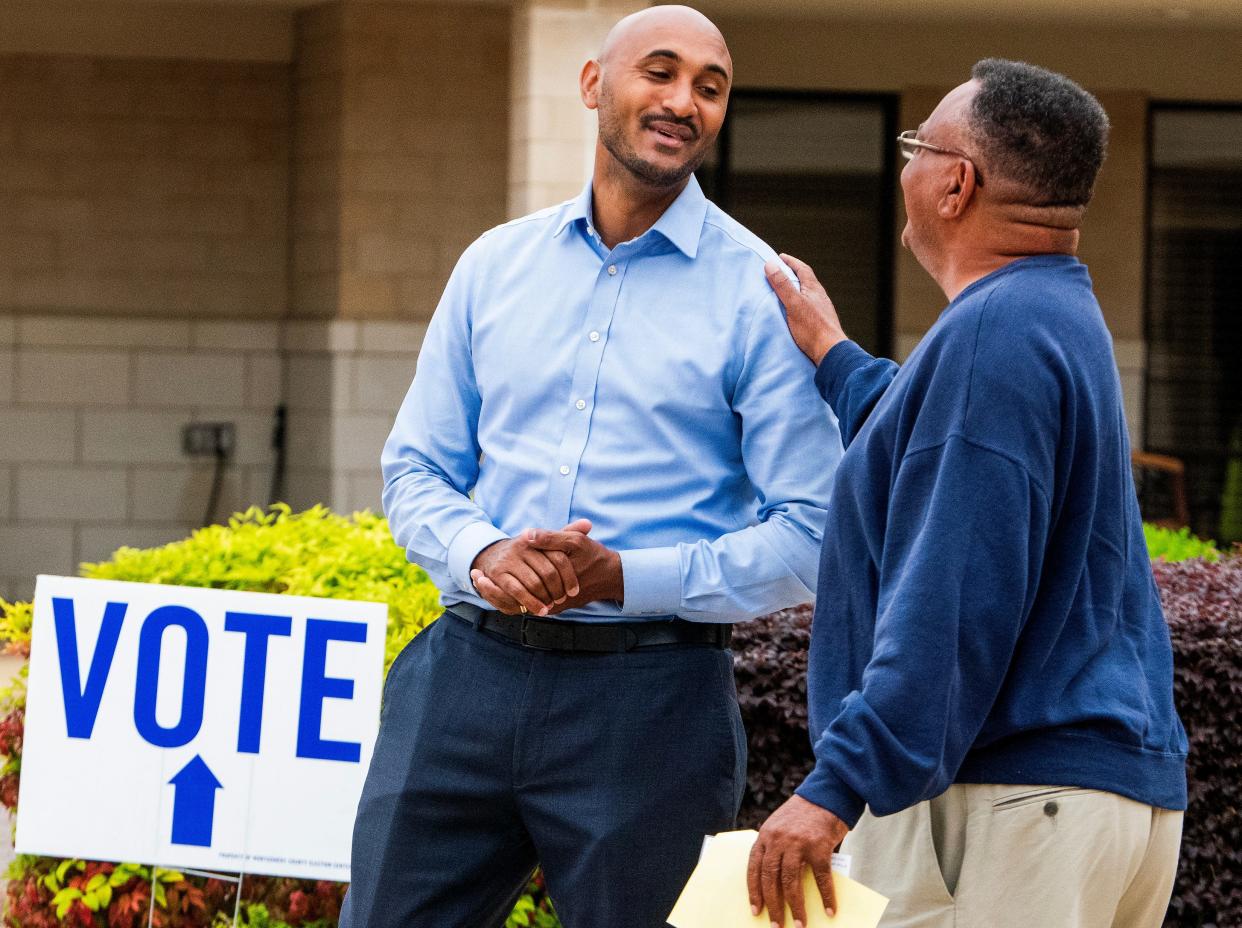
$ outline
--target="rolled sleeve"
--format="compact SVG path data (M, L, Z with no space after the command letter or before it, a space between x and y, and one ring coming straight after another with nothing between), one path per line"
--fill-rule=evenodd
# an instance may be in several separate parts
M620 554L622 565L624 592L624 610L626 614L649 615L677 614L682 608L682 576L679 553L676 547L622 550Z
M469 523L461 529L453 539L448 548L447 564L451 575L462 591L475 590L470 576L471 566L479 553L485 548L499 541L505 540L510 536L489 522L475 521Z

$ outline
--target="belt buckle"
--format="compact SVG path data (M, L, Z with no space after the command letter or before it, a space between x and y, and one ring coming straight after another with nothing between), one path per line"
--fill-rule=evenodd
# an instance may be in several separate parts
M519 641L523 647L536 648L539 647L528 640L528 632L530 625L530 621L529 617L524 615L521 620Z

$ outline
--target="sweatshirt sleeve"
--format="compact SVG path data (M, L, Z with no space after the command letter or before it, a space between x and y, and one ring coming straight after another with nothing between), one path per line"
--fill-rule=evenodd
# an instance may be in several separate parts
M898 370L898 365L893 361L873 357L854 341L843 341L834 346L821 361L815 375L815 383L822 397L831 407L838 418L843 445L847 447L861 428L876 403L891 383Z
M1046 492L1017 459L971 439L953 433L939 445L906 453L895 475L881 563L873 649L859 688L834 705L816 705L813 716L830 721L822 731L813 733L816 766L796 793L835 814L852 828L866 805L877 815L889 814L939 794L950 785L998 695L1036 589L1051 514ZM823 639L812 636L809 673L812 687L818 668L841 657L824 651Z

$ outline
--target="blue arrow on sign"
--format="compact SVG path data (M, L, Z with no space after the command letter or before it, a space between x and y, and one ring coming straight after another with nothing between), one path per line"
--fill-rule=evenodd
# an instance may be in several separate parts
M212 842L215 791L223 786L198 754L169 781L174 787L174 801L171 844L210 847Z

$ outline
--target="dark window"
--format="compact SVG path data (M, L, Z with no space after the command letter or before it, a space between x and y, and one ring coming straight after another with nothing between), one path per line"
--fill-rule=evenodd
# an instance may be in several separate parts
M1192 528L1196 533L1228 542L1242 540L1242 284L1238 275L1242 269L1242 108L1159 105L1152 108L1149 189L1149 249L1147 303L1148 360L1146 386L1145 443L1147 450L1170 454L1185 461Z
M847 333L871 353L892 356L892 269L895 175L895 97L735 90L731 96L728 116L713 158L701 169L699 177L709 197L777 250L803 259L813 267L837 306Z

